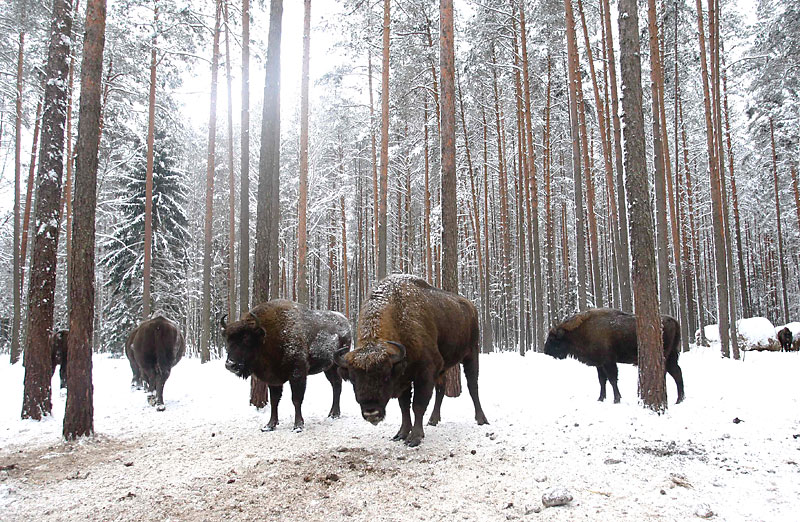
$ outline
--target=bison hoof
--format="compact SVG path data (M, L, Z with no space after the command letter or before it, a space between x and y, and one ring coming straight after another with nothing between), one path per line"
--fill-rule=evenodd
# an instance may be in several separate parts
M157 404L156 410L160 412L163 411L165 411L165 405L163 404L159 404L158 406Z
M413 437L413 436L406 439L405 444L409 447L416 447L420 445L422 437Z
M270 432L275 430L276 425L270 424L264 425L261 429L262 432Z
M604 396L606 395L602 395L597 399L599 403L600 402L604 402L606 397Z
M329 414L328 417L336 419L336 418L340 418L340 411L338 410L334 411L333 409Z
M621 399L621 397L615 397L614 400L614 404L616 404L620 403Z
M403 431L399 432L394 436L392 438L393 441L404 441L408 438L408 433L403 433Z
M437 426L440 420L439 418L435 418L432 416L429 420L427 424L430 426Z
M679 397L676 402L676 404L680 404L682 401L683 403L684 397Z
M304 426L302 425L297 425L293 427L293 432L298 433L302 432L304 430Z
M478 416L476 416L476 420L478 425L488 425L490 421L488 421L483 413L482 413Z

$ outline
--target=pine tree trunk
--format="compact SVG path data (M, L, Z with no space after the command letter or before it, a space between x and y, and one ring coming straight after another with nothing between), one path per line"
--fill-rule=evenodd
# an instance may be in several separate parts
M780 268L781 304L782 320L783 324L789 323L788 301L786 283L787 278L785 257L784 253L779 191L779 184L777 162L777 154L774 135L774 125L772 119L770 119L770 129L772 152L772 163L777 228L778 258L778 263Z
M63 428L63 438L70 440L93 434L92 340L95 303L95 218L102 87L102 74L106 11L105 0L88 0L87 8L83 54L81 68L81 93L79 105L79 121L76 154L75 199L72 244L69 252L71 271L68 285L71 301L67 362L67 384L68 390Z
M307 208L308 190L309 104L309 72L310 50L310 22L311 0L304 0L304 7L302 75L301 81L300 134L300 169L298 211L298 268L297 277L298 301L303 304L308 305L308 286L306 273L307 263Z
M29 330L25 358L24 392L21 417L38 420L51 413L51 397L50 388L51 366L49 337L53 322L56 263L56 255L58 243L58 218L63 168L64 129L66 120L68 60L70 49L72 21L71 2L67 0L54 0L52 11L47 63L45 71L45 93L42 126L42 140L36 186L35 233L32 254L29 294Z
M250 259L250 235L249 230L250 216L249 201L250 181L249 177L250 169L250 148L249 73L249 49L250 39L249 24L250 20L249 7L249 0L242 0L242 62L241 109L241 129L240 216L239 277L240 309L242 313L250 309Z
M342 289L344 296L344 314L349 320L350 316L350 294L349 290L350 286L350 282L348 272L347 238L346 223L345 200L343 194L340 198L340 202L342 226L341 232L342 236L342 268L343 272L342 283Z
M225 56L227 91L227 112L228 178L229 190L228 213L229 226L228 243L228 300L227 312L230 318L237 318L236 307L236 286L235 269L236 265L235 244L235 190L233 122L231 65L229 15L228 17L228 0L224 0L223 11L225 30Z
M423 99L424 107L424 127L423 131L424 137L424 189L425 193L424 208L424 225L425 247L425 257L426 279L431 284L433 280L433 264L431 242L431 204L429 152L428 110L427 101L427 97Z
M798 230L800 230L800 186L798 180L797 166L794 162L790 166L790 171L792 179L793 192L795 201L795 206L798 223ZM736 204L735 189L735 185L733 185L734 195L734 203L736 212L737 220L738 222L738 212Z
M578 120L578 98L583 95L578 90L578 81L576 73L577 65L577 45L575 40L574 17L572 9L571 0L564 0L567 29L566 33L567 41L568 64L567 69L568 77L569 107L571 131L573 180L574 184L576 249L577 260L578 308L581 312L586 309L588 304L587 289L585 239L583 204L583 184L581 176L581 151L580 134Z
M12 335L10 349L10 363L15 364L20 358L21 294L21 265L24 261L24 257L20 259L20 216L21 194L21 156L22 122L23 75L24 45L25 33L22 29L19 34L16 87L15 116L15 171L14 194L13 225L13 262L12 293L13 304Z
M484 242L485 278L484 292L482 297L483 305L483 323L482 327L483 335L483 352L488 353L492 351L494 338L491 321L491 313L490 290L491 277L489 255L489 210L488 201L489 195L488 176L488 127L484 110L482 106L481 110L482 118L483 140L483 190Z
M210 352L209 345L211 340L210 323L211 291L211 273L213 229L213 202L215 165L217 93L218 81L219 55L220 22L222 7L222 0L215 0L215 22L213 40L210 105L207 158L205 205L204 234L203 279L203 290L201 336L201 363L210 361Z
M38 149L38 142L40 134L40 126L43 106L42 99L40 99L37 106L30 160L26 192L25 210L22 222L22 232L20 262L20 282L19 289L21 297L23 294L27 256L30 217L32 212L32 196L34 189L34 179L36 164L36 156Z
M145 216L143 278L142 316L143 321L149 319L151 312L151 273L152 251L152 207L153 195L154 139L156 88L157 54L158 15L159 12L158 0L154 0L154 10L153 31L151 43L150 78L148 102L148 125L146 171L145 194Z
M620 59L623 90L623 111L625 146L626 187L629 200L630 222L630 235L632 242L632 277L635 303L638 346L639 395L645 407L660 413L667 409L661 322L659 311L653 233L653 225L648 176L647 172L641 78L640 48L637 4L636 0L619 0Z
M618 218L619 216L618 231L620 244L618 259L619 266L621 309L628 312L633 311L629 249L627 206L624 177L621 126L619 114L619 99L617 85L615 58L613 43L612 24L610 14L609 0L602 0L603 10L603 17L606 29L605 33L606 37L604 42L608 59L609 81L611 89L611 96L612 118L614 134L617 198Z
M390 24L390 0L384 0L384 10L382 35L383 41L381 93L381 155L380 172L378 234L378 258L377 279L380 280L387 276L387 214L388 170L389 94Z

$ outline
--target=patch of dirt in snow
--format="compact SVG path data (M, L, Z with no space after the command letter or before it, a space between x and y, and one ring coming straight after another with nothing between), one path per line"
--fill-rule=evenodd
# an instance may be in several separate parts
M3 521L44 520L172 520L191 521L222 520L392 521L397 520L695 520L706 506L717 520L795 520L800 506L800 395L795 384L800 357L792 353L749 354L746 362L722 361L715 353L701 350L680 356L687 388L687 400L660 417L643 409L636 401L636 368L620 366L621 404L598 403L596 371L573 361L557 361L539 354L494 354L481 357L480 395L491 425L477 427L468 395L444 401L440 426L426 427L423 445L413 449L389 440L401 423L396 400L389 405L387 419L375 428L362 419L349 384L344 385L341 419L326 419L331 399L331 387L323 376L310 377L303 410L307 428L298 434L292 431L292 409L288 385L280 405L281 423L273 433L259 431L268 416L247 406L249 383L225 371L219 361L204 365L189 358L175 368L165 390L167 412L156 412L147 405L143 393L128 389L129 370L125 361L95 357L95 438L75 443L59 442L64 396L55 394L53 417L41 423L17 420L23 372L0 359L0 393L9 400L0 405L0 515ZM543 508L542 494L558 488L574 499L565 506ZM674 382L667 385L674 401Z

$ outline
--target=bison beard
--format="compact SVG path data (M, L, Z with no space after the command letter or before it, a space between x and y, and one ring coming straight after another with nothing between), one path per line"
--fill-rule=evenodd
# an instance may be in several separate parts
M164 385L170 374L171 370L184 355L185 347L184 339L176 324L160 315L144 322L130 333L125 345L125 353L130 363L133 375L132 386L136 388L147 387L149 404L157 406L157 411L164 411L163 390Z
M545 346L545 353L559 359L570 356L587 365L596 367L601 391L598 401L606 400L606 381L610 381L614 394L614 402L619 403L621 398L617 384L617 363L638 364L638 350L635 315L612 309L599 308L576 314L557 326L550 329ZM680 331L678 323L674 318L664 315L662 319L662 330L665 360L665 371L670 374L676 383L678 395L677 404L684 400L684 388L681 369L678 364L678 348L680 341Z
M349 321L342 314L335 312L310 310L299 304L279 298L255 307L238 321L226 324L223 316L221 324L227 345L226 369L243 378L254 375L269 385L271 404L271 418L262 431L273 431L278 424L278 407L284 383L289 381L295 410L294 430L299 432L305 426L301 411L308 375L324 372L333 388L333 403L328 416L335 418L340 416L341 379L334 364L334 354L341 349L348 350L352 341Z
M477 311L470 301L460 296L434 288L421 279L407 275L392 275L383 280L372 291L359 314L357 344L355 351L342 350L336 354L336 362L353 385L356 399L360 403L363 418L374 425L384 420L386 404L392 397L398 398L402 415L401 427L393 439L402 440L409 446L418 446L424 436L423 418L435 386L436 400L428 425L436 425L440 420L440 409L444 394L443 372L454 365L463 364L468 387L475 409L475 419L479 425L488 424L478 397L478 370L479 336ZM412 384L414 420L412 427L410 411L412 406Z

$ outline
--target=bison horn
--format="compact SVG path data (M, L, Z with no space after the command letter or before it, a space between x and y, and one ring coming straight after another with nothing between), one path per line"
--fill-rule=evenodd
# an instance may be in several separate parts
M249 311L248 314L253 320L257 328L258 328L262 331L265 336L266 334L266 329L261 325L257 316L251 311Z
M349 346L337 350L334 354L334 361L337 366L344 368L348 368L348 363L344 357L350 350Z
M228 314L223 314L223 315L220 320L220 324L223 329L225 329L227 326L226 322L226 318Z
M402 344L397 342L391 341L387 341L387 343L392 345L399 349L399 353L391 353L390 358L393 365L405 359L407 351L406 347Z

